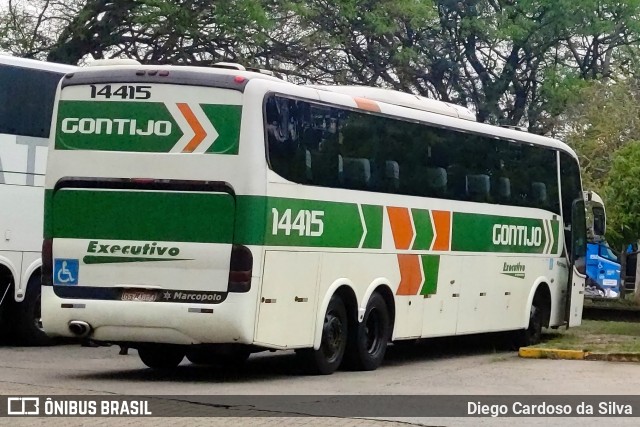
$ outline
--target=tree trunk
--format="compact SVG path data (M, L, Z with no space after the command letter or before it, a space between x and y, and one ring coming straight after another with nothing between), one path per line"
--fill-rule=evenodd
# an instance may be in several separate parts
M636 256L636 268L635 279L634 298L636 305L640 305L640 254L639 252ZM638 250L640 250L640 241L638 241Z
M626 250L627 246L623 244L620 254L620 293L619 298L623 301L625 297L626 285L625 287L626 277L627 251Z

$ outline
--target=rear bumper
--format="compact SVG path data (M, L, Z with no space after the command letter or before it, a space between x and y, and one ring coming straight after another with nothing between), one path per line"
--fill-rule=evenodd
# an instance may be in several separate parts
M42 321L46 333L52 336L74 337L68 326L70 321L82 321L88 323L91 327L89 338L99 341L128 342L148 342L174 344L231 343L253 344L255 317L255 292L240 294L229 294L225 301L219 304L208 304L95 300L63 299L57 296L51 286L42 286ZM66 307L72 306L72 308L62 308L63 303Z

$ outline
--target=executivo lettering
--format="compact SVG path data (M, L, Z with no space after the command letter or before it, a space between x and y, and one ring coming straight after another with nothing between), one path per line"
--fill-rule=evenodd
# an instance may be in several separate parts
M518 278L525 279L525 266L519 262L515 264L512 264L505 262L504 263L502 274Z
M505 224L495 224L493 227L493 244L497 245L537 247L541 246L543 231L541 227L537 226L509 225Z
M81 133L82 134L129 135L133 136L137 135L144 136L154 135L159 136L167 136L171 134L172 130L172 122L160 120L159 121L149 120L145 123L137 123L136 119L82 118L64 118L61 124L61 132L69 134Z
M90 241L87 247L86 254L82 261L86 264L119 263L136 262L167 261L189 260L185 258L177 258L181 250L177 247L161 246L156 242L148 242L137 244L122 245L116 244L105 244L98 241Z
M87 250L88 253L101 253L143 255L162 255L167 254L174 257L180 254L180 249L176 247L166 247L158 246L157 242L147 243L143 245L128 245L122 246L118 245L102 244L98 241L90 241Z

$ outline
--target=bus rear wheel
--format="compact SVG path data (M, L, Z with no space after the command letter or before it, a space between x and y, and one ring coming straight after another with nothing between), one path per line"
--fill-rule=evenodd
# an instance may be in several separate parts
M391 332L390 321L390 317L387 305L384 299L380 294L376 292L370 298L366 308L363 320L354 329L350 335L349 344L347 351L347 367L351 369L368 371L377 369L381 364L384 358Z
M322 335L320 348L316 350L312 348L298 350L297 353L301 359L307 372L311 374L316 374L327 375L336 371L342 362L345 352L348 335L348 325L346 308L342 299L337 295L333 295L329 303L325 314L322 331Z
M51 345L54 341L44 331L42 324L41 313L41 280L39 272L33 273L28 282L24 299L20 304L12 300L7 314L13 324L12 334L16 342L23 345L32 346L42 346Z
M166 345L146 345L138 348L138 353L141 360L145 365L153 369L162 370L168 370L176 368L182 361L185 355L184 351L181 347Z

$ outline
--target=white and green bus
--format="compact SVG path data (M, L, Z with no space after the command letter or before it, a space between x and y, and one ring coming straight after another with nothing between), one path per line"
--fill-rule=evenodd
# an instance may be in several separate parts
M311 372L327 374L341 366L370 371L381 364L389 341L512 330L520 343L536 342L543 328L580 325L584 290L585 212L578 161L573 151L560 141L472 121L468 110L420 97L372 88L300 86L244 69L135 66L80 70L63 78L58 94L47 168L43 257L43 319L45 330L52 335L77 336L134 347L147 367L167 369L178 366L185 356L193 363L238 363L252 352L268 349L295 349Z
M49 133L56 89L62 76L75 69L75 67L4 55L0 55L0 328L3 335L11 335L14 342L35 345L50 343L42 329L40 315L40 253L42 241L44 178Z

